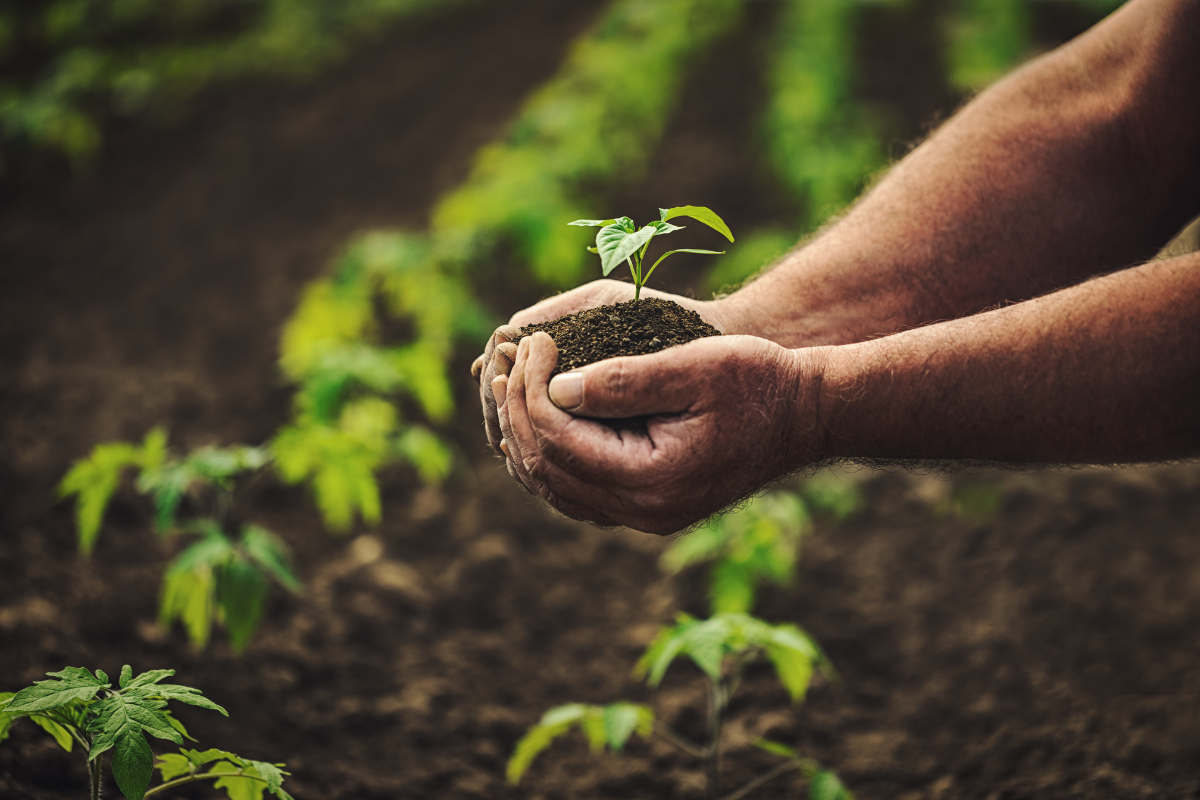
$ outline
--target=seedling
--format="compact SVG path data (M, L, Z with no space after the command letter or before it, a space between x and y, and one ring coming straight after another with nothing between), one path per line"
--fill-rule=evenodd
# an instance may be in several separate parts
M721 254L725 252L699 249L678 249L669 251L661 255L648 270L643 270L643 262L650 243L655 236L669 234L684 227L671 224L669 220L680 217L690 217L716 230L733 243L734 238L728 226L718 215L706 207L694 206L683 206L667 209L660 209L660 220L638 228L630 217L625 217L603 220L577 220L567 224L574 226L587 227L600 227L596 239L596 247L587 249L601 256L603 275L607 277L621 262L628 263L635 285L635 300L640 299L640 292L654 270L666 258L676 253Z
M161 595L160 622L167 625L179 619L197 650L207 646L214 621L223 621L235 652L243 650L262 619L271 580L296 594L302 587L288 566L289 551L281 539L259 525L236 523L233 516L235 488L256 476L272 461L268 449L240 446L225 448L202 447L180 457L169 452L164 431L153 429L140 446L129 443L98 444L91 456L76 463L60 484L61 496L76 496L79 546L85 556L89 555L98 538L104 513L127 468L137 470L136 488L153 499L155 529L161 535L183 533L199 537L166 568ZM181 509L189 513L180 519Z
M90 781L90 800L100 800L103 754L112 749L111 773L126 800L141 800L187 783L211 780L233 800L261 800L264 788L282 800L293 800L282 787L285 765L245 759L227 751L215 749L200 751L181 747L179 753L161 755L156 762L146 734L182 745L184 738L195 741L167 707L169 700L216 711L228 717L226 710L203 696L197 688L161 682L175 673L169 669L153 670L134 676L130 665L123 666L116 689L103 671L72 667L47 674L56 680L40 680L16 693L0 693L0 742L7 738L13 722L26 717L50 734L63 749L71 753L77 743L86 760ZM160 770L162 783L150 789L154 769Z
M794 703L803 700L816 669L832 678L832 669L813 639L792 624L773 625L743 613L721 613L703 621L680 613L675 625L663 628L635 667L635 677L644 678L651 687L657 687L671 663L685 654L701 669L709 683L709 709L705 744L696 743L659 721L648 706L623 703L604 706L573 704L550 709L519 741L507 766L508 783L516 785L536 756L573 727L581 727L594 752L606 746L619 753L634 732L644 737L657 735L705 764L707 796L715 800L721 796L722 734L729 703L748 665L764 659L772 663L778 678ZM835 774L786 745L759 739L757 746L786 760L728 795L723 800L738 800L774 778L791 771L799 771L808 779L812 800L854 800Z

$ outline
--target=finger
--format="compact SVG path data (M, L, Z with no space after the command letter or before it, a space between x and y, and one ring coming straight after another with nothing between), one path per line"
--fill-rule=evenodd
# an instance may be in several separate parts
M472 378L478 382L480 381L485 361L484 356L480 354L473 362L470 369Z
M518 479L530 492L536 492L536 488L524 465L525 461L522 445L514 436L511 422L514 397L520 395L524 389L524 376L523 363L518 355L517 363L511 373L505 377L505 403L497 407L498 417L503 440L507 446L509 458Z
M510 372L517 355L518 345L510 342L497 344L494 351L493 358L494 369L497 374L502 374L506 375Z
M652 355L612 358L555 376L550 382L548 395L555 405L575 415L602 418L622 418L665 413L679 413L687 411L702 393L702 389L713 377L712 367L719 362L724 348L707 345L701 340L687 345L668 349Z
M652 472L668 462L666 451L657 452L653 441L645 436L618 432L607 424L565 413L550 401L546 387L556 363L556 349L549 337L537 334L529 339L529 354L522 362L523 396L510 410L510 423L513 435L525 442L536 441L540 456L585 482L606 486L613 490L636 489L652 478Z

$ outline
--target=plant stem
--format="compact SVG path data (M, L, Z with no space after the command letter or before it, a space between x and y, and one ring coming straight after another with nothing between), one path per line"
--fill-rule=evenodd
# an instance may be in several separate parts
M664 739L695 758L704 759L707 757L707 751L695 744L685 737L664 724L665 723L657 722L655 728L655 733Z
M798 760L791 760L782 763L749 782L739 789L720 800L740 800L751 792L777 777L790 771L802 769L804 765Z
M720 743L727 698L723 679L711 681L709 725L709 742L705 752L707 797L711 800L717 800L720 790L720 780L721 758Z
M266 779L239 771L233 772L212 772L200 774L195 774L175 779L150 789L145 793L144 797L148 797L169 788L188 783L202 780L217 779L224 777L239 777L266 783Z
M100 800L101 772L101 764L102 756L97 756L96 758L88 762L90 782L90 796L91 800Z

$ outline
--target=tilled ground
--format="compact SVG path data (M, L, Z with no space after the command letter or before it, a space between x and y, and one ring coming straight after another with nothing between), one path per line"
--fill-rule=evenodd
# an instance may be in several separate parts
M401 32L314 85L243 88L201 98L193 123L168 131L118 126L107 161L82 180L34 166L0 184L0 355L0 685L16 688L62 666L169 668L231 710L230 720L188 708L179 712L201 743L290 764L297 798L699 798L702 772L666 744L633 741L624 757L592 756L578 737L559 744L534 765L520 790L503 787L503 765L516 739L547 707L565 702L651 701L675 727L697 736L703 721L702 679L689 664L674 666L657 694L634 683L628 671L657 628L681 609L704 612L704 573L663 578L655 561L665 543L641 534L599 532L540 510L485 452L475 413L466 399L455 432L465 464L443 489L417 489L402 469L384 475L385 522L380 530L338 539L322 531L303 491L261 484L246 499L241 512L284 536L295 547L304 596L275 595L261 634L240 659L219 642L201 655L153 624L162 565L179 544L153 539L135 495L121 494L90 563L75 556L70 508L54 503L53 482L98 440L136 437L162 422L180 445L263 441L286 417L289 395L273 365L275 339L301 288L354 230L380 224L421 225L436 194L460 180L475 146L497 132L527 91L554 71L568 38L587 24L601 4L527 0ZM767 670L753 670L734 704L728 764L731 789L772 763L747 743L758 735L793 741L838 771L860 798L1196 798L1200 784L1200 468L1179 466L1136 470L961 476L949 482L902 474L861 474L865 510L839 527L824 521L806 543L797 587L764 593L761 616L801 623L825 645L843 677L793 708ZM685 203L754 197L781 216L747 168L751 125L729 111L754 100L752 35L737 34L697 80L647 181ZM0 748L0 798L79 798L86 781L82 763L25 723ZM984 518L938 513L950 497L983 483L1000 491L999 509ZM762 798L797 797L797 779L784 778L761 791ZM749 200L737 206L743 219L760 213ZM463 355L461 397L471 395ZM193 786L179 796L213 796Z

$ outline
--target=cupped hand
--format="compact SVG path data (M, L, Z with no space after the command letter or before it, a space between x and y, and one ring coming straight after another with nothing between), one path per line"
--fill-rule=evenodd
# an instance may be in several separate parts
M583 310L633 299L634 289L632 284L614 280L604 279L594 281L567 292L552 297L513 315L508 324L497 329L489 340L483 354L472 364L472 374L480 384L480 395L486 434L489 443L498 453L502 453L501 442L502 437L492 384L497 375L507 375L516 357L518 332L522 326L548 321ZM696 300L643 288L643 296L672 300L682 306L699 313L703 320L725 333L721 315L715 303Z
M552 339L542 332L520 342L510 374L494 379L500 405L498 416L510 472L529 489L564 514L606 525L623 525L650 533L667 534L679 531L743 498L791 470L820 459L824 447L819 419L820 350L788 350L764 339L736 335L705 338L651 355L613 358L550 378L559 355ZM646 417L644 432L615 429L601 419Z

